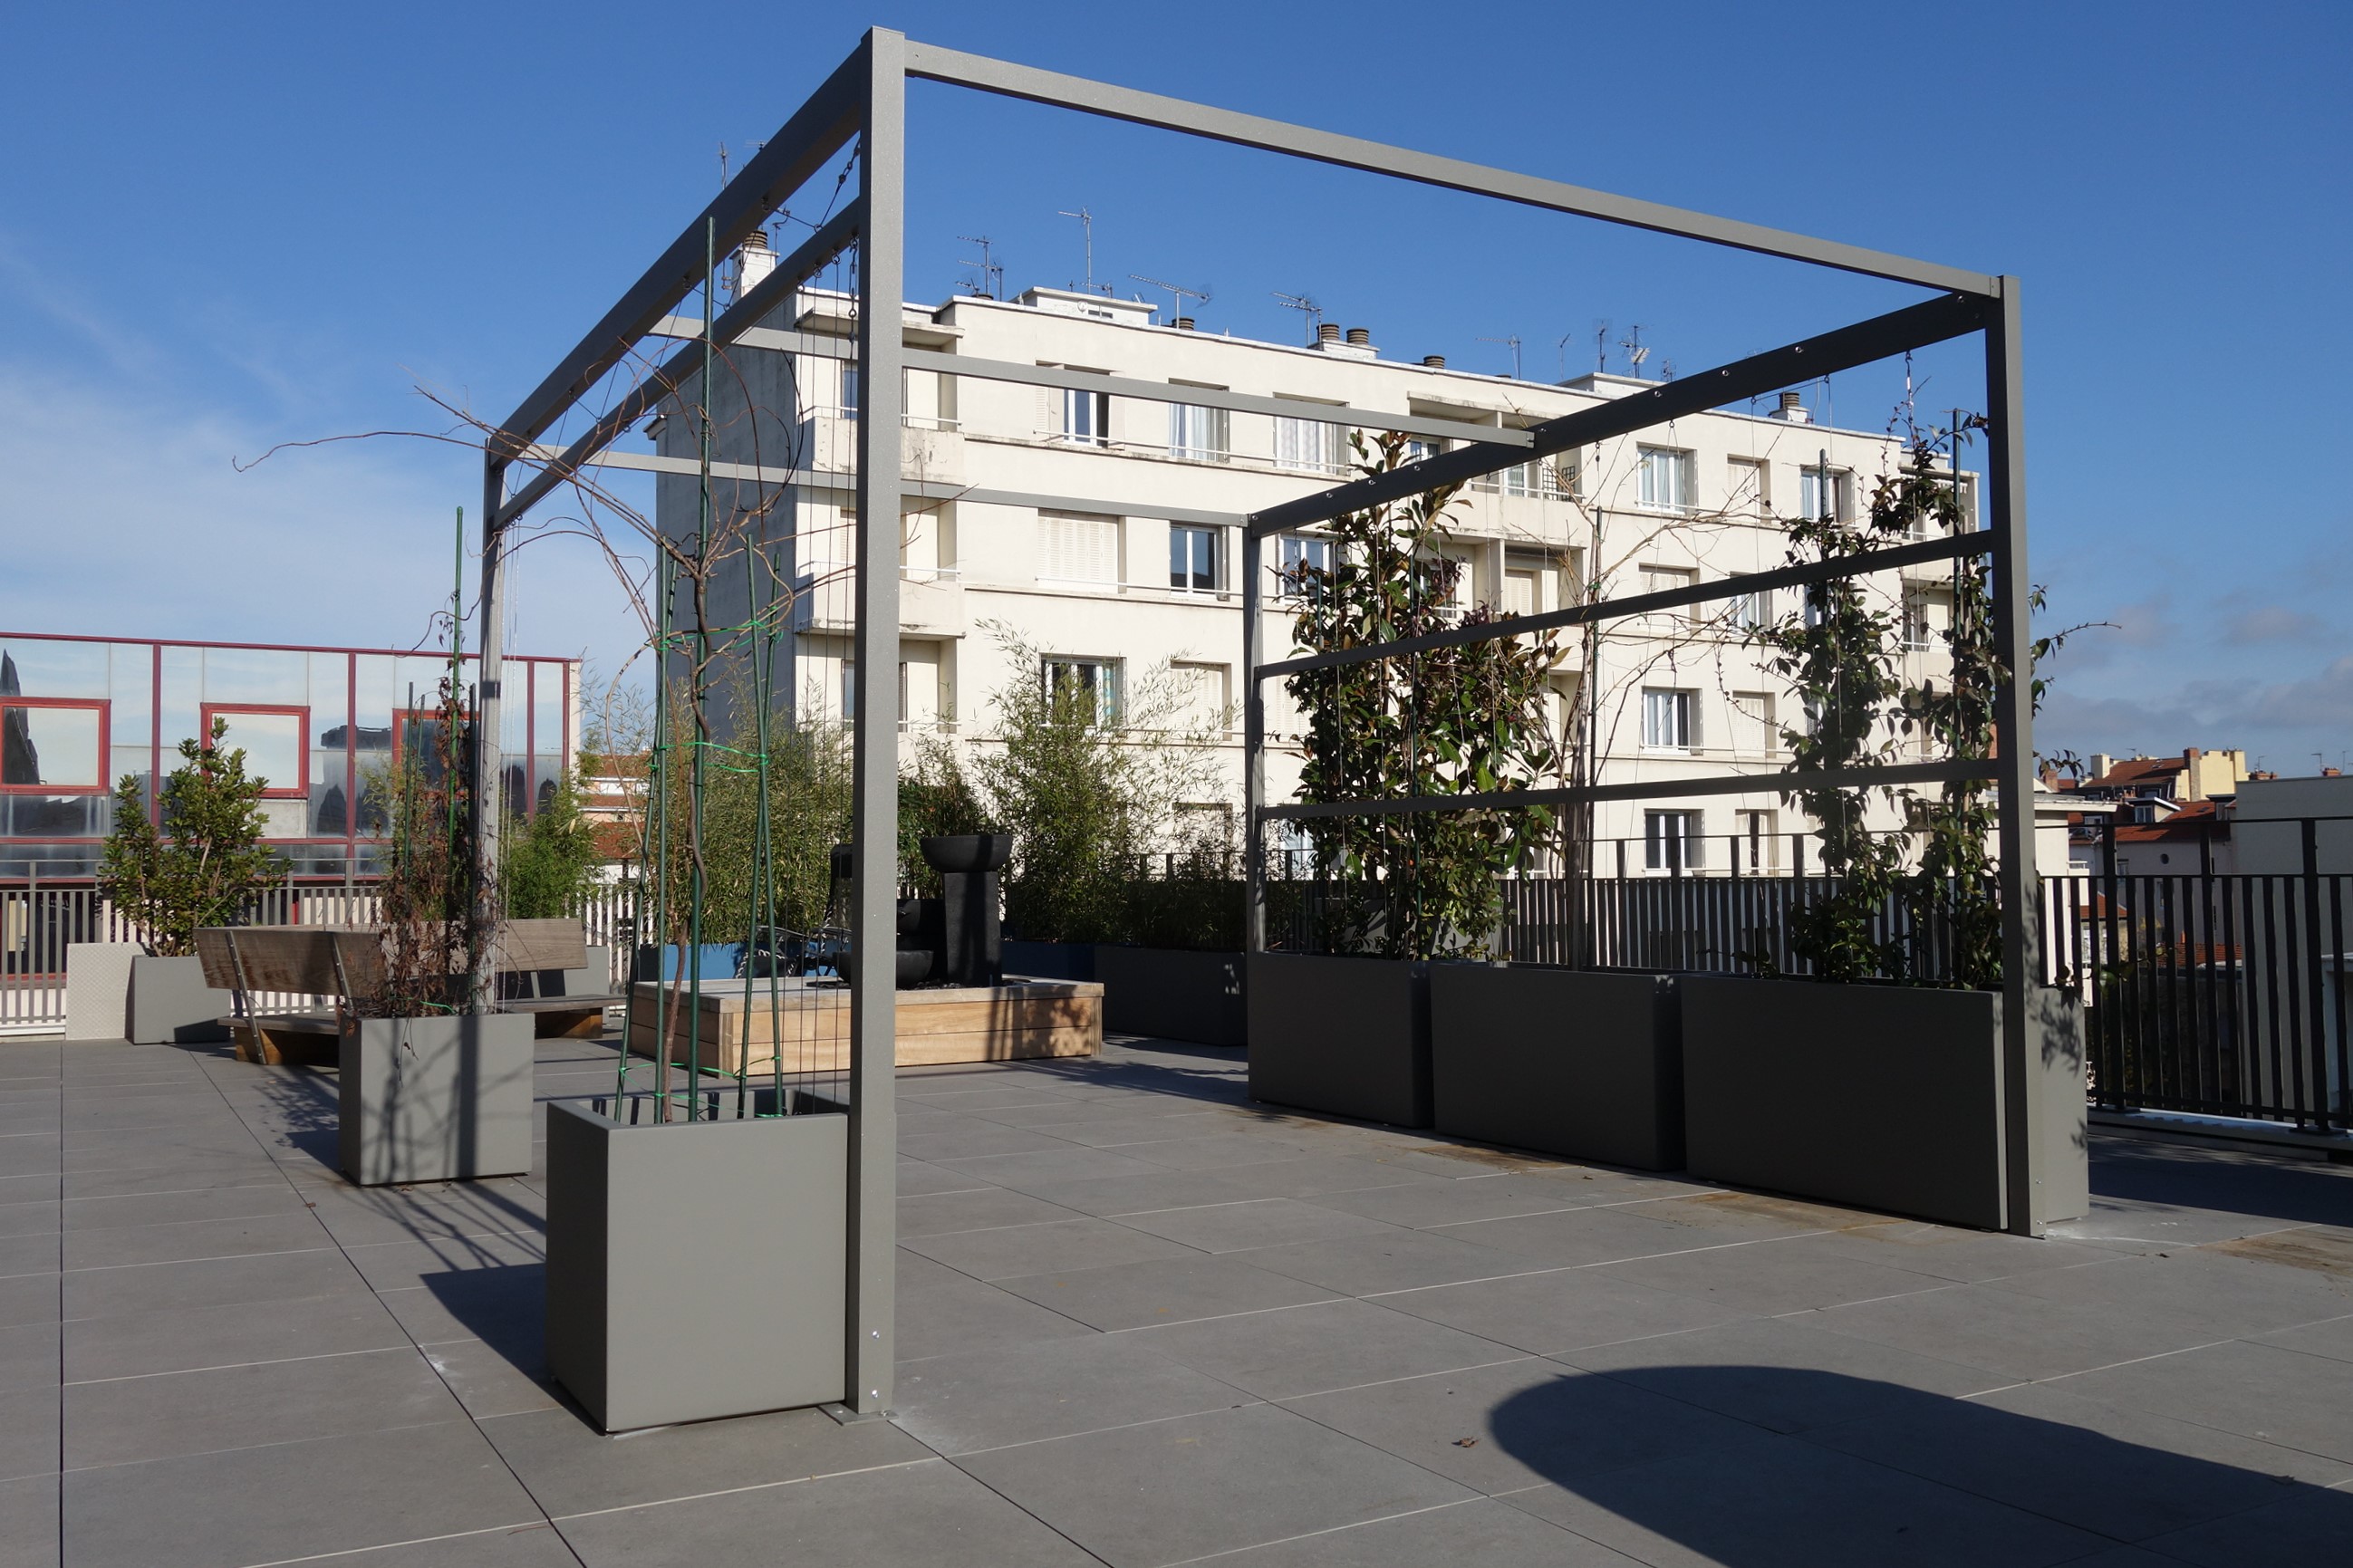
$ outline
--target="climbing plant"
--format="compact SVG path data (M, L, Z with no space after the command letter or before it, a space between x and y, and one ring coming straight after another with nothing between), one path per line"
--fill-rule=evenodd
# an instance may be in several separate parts
M1285 686L1305 720L1299 800L1308 803L1482 795L1521 789L1558 775L1562 753L1550 720L1551 677L1561 657L1552 632L1524 637L1501 637L1289 676ZM1342 885L1325 904L1328 944L1338 950L1418 958L1488 949L1500 917L1499 876L1547 837L1555 821L1548 807L1530 806L1310 819L1316 858ZM1461 563L1442 550L1446 519L1461 488L1457 484L1345 514L1332 521L1329 566L1303 562L1285 584L1301 604L1293 626L1298 651L1313 654L1420 637L1456 625L1488 625L1497 617L1488 605L1461 605ZM1410 460L1403 436L1351 437L1360 476L1387 474Z

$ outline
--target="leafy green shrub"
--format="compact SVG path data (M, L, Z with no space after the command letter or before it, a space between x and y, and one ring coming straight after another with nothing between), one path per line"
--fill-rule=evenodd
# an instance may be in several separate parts
M114 791L114 829L104 849L98 879L100 889L135 926L148 932L151 948L160 957L193 953L195 931L200 927L239 923L248 900L281 876L284 863L260 842L265 822L259 800L269 780L246 775L243 749L218 747L227 731L226 720L215 719L209 738L183 740L177 747L183 761L161 784L162 830L151 821L139 778L123 774Z

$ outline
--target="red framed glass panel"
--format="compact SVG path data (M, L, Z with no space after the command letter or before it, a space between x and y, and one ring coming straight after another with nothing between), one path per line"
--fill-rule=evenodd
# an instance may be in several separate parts
M55 795L106 793L110 787L108 777L110 703L104 700L45 699L11 696L0 698L0 788L10 792Z
M310 783L310 709L301 706L206 702L200 710L203 735L209 738L216 716L227 724L222 746L245 750L247 775L267 779L269 786L261 792L264 798L307 799Z

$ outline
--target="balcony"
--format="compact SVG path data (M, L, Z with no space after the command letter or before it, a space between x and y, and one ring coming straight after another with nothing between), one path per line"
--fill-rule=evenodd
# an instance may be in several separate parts
M902 632L932 637L962 637L967 629L964 586L958 569L902 566L900 570L900 620ZM804 596L796 626L804 631L846 634L855 629L854 589L850 569L847 565L817 563L807 569L811 578L828 578L827 587Z
M958 422L924 416L907 416L902 418L902 478L948 483L961 482L965 472L964 437ZM857 472L858 463L856 442L859 424L854 413L819 408L801 421L799 466L818 471L847 474Z

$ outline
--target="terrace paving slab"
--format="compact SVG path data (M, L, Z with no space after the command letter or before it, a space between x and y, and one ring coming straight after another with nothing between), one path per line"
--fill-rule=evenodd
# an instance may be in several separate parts
M801 1410L604 1437L548 1378L543 1337L545 1171L510 1179L359 1191L335 1171L334 1074L240 1065L217 1047L0 1047L0 1564L343 1563L357 1568L495 1568L818 1559L906 1564L1535 1563L1569 1564L2242 1563L2334 1562L2353 1524L2353 1170L2094 1136L2095 1214L2034 1242L1250 1104L1240 1052L1114 1037L1100 1058L902 1073L896 1419L843 1424ZM540 1102L603 1091L614 1078L610 1040L543 1044Z

